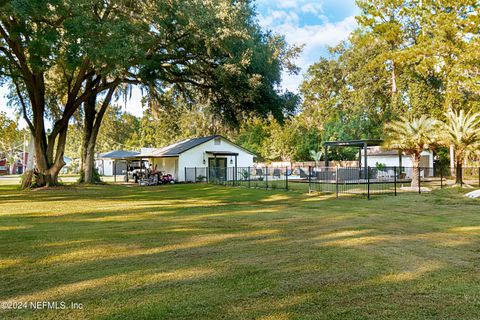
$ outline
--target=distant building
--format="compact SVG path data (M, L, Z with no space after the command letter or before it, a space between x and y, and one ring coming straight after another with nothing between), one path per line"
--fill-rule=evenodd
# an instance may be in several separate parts
M11 174L23 174L25 167L24 163L26 164L28 161L28 156L29 156L28 152L23 153L23 150L17 149L19 150L15 150L15 154L16 158L15 162L12 167L10 163L8 163L8 159L7 155L0 153L0 175ZM9 171L12 169L12 172Z

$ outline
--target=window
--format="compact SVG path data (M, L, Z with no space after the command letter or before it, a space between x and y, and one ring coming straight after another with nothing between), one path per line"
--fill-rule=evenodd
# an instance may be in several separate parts
M216 145L220 145L221 143L221 139L222 138L218 137L214 139L214 144Z

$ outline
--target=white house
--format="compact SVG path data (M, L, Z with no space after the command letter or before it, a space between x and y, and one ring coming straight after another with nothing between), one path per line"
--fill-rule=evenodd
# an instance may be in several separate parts
M234 168L244 168L253 166L254 154L238 145L219 135L188 139L157 149L142 150L140 154L130 157L130 160L148 160L150 166L152 170L159 171L163 174L171 174L175 180L180 182L195 181L201 176L206 177L214 171L211 170L220 168L220 170L215 170L215 174L226 175L230 172L234 172Z
M375 146L377 147L369 147L367 153L367 166L374 168L378 162L378 164L383 164L387 167L398 167L400 166L405 168L405 172L409 175L410 170L413 166L413 162L410 155L402 154L400 156L398 151L394 150L386 150L381 147ZM434 157L433 152L429 151L424 151L421 153L420 164L421 169L422 167L421 174L426 177L433 175ZM363 150L361 153L363 158Z

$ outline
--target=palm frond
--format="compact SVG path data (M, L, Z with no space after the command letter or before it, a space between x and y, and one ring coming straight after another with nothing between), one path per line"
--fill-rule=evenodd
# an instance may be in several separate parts
M471 152L475 152L480 146L480 113L466 112L464 110L456 111L451 109L445 114L446 118L446 122L444 126L444 136L445 144L452 145L457 152L466 155Z
M440 143L439 135L440 127L440 123L436 120L423 115L419 117L401 117L400 119L393 121L385 126L385 131L386 137L384 145L386 148L400 150L410 154L422 152L424 150L428 150L433 148Z

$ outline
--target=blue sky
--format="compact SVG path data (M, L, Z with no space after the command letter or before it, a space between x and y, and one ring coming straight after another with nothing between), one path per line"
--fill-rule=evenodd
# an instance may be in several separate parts
M295 76L284 74L282 78L282 87L296 92L303 78L303 74L311 64L315 63L321 56L327 56L327 47L336 45L342 40L346 39L348 35L356 26L354 16L360 12L354 0L256 0L255 4L258 14L258 20L261 26L274 32L285 35L287 42L291 44L304 45L304 50L296 62L301 69L300 74ZM126 110L134 115L141 116L143 112L140 105L141 94L139 90L135 90L131 100L127 102ZM6 106L6 99L4 98L5 88L0 86L0 111L12 112Z
M257 10L261 26L274 32L285 35L287 42L291 44L305 45L302 53L296 62L301 69L300 75L295 76L283 75L282 80L282 86L292 91L296 91L303 78L303 73L308 70L308 66L316 62L322 56L328 55L327 47L335 45L347 38L349 34L356 26L355 15L359 14L359 9L355 4L355 0L282 0L278 1L268 0L257 0Z

